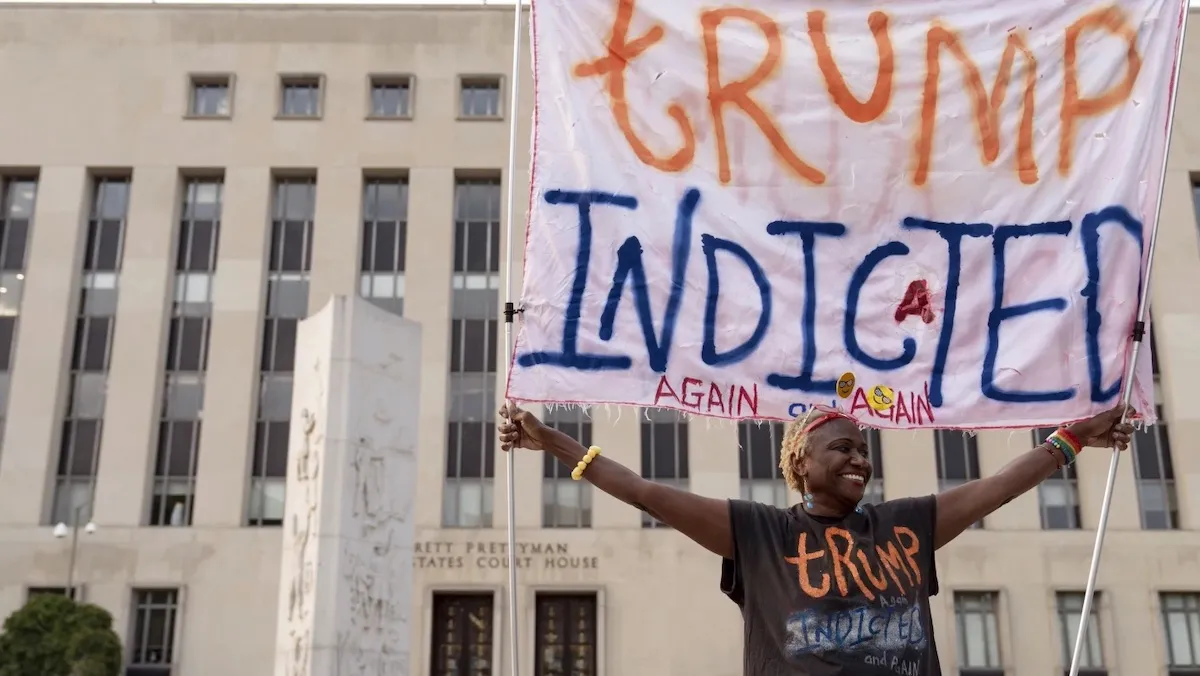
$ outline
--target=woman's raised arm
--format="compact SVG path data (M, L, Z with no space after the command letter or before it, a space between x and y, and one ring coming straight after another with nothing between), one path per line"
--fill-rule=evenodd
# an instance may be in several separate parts
M1028 491L1049 477L1065 463L1074 461L1049 444L1043 444L1010 462L994 475L966 483L937 495L937 521L935 529L935 549L943 546L958 536L973 523L977 522L1014 498ZM1123 405L1066 428L1068 433L1084 446L1116 447L1122 450L1127 449L1133 429L1131 425L1122 422Z
M708 550L724 558L734 558L734 550L728 501L700 496L681 489L645 479L622 465L601 455L594 458L583 473L582 478L604 492L649 514L656 519L682 533ZM547 426L527 411L507 406L499 411L503 419L499 429L502 449L506 451L516 448L546 451L568 466L575 467L589 451L566 434Z

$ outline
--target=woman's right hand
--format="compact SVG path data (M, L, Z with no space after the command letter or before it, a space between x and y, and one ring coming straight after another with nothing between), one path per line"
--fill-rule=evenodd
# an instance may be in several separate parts
M503 421L498 428L502 451L509 451L514 448L522 448L532 450L545 450L549 435L550 429L534 415L511 404L506 404L498 411Z
M733 558L734 550L729 506L726 500L699 496L669 485L650 481L611 460L598 456L588 467L585 477L592 485L625 503L644 511L682 533L707 549L725 558ZM507 404L498 411L501 419L498 429L502 450L509 451L515 448L549 451L559 460L572 467L588 452L579 442L541 422L537 417L511 404Z

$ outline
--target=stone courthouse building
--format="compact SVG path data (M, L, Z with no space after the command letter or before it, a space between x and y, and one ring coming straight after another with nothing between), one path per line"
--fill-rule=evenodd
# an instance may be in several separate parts
M506 175L512 7L247 6L65 2L0 5L0 352L0 617L36 593L75 592L114 613L131 676L259 676L274 673L291 391L297 321L325 305L332 294L358 294L422 326L412 676L499 676L508 673L504 465L493 428L499 397L505 186L529 194L525 143L514 175ZM741 673L741 618L718 590L719 562L671 530L586 486L536 453L517 457L520 639L523 676L734 676ZM1163 424L1139 435L1118 475L1087 657L1088 674L1142 676L1200 674L1200 411L1191 388L1200 377L1200 238L1194 196L1200 156L1200 40L1187 47L1154 281L1154 326ZM1067 668L1109 462L1105 452L1091 452L1070 472L1017 499L937 554L941 588L932 609L947 674L1051 674ZM634 469L707 495L792 501L773 466L780 428L683 420L663 412L554 411L550 421ZM924 494L994 471L1034 443L1031 433L886 432L873 436L875 499ZM80 531L73 567L69 537L55 538L54 524L92 521L96 532ZM521 86L519 132L530 134L531 88Z

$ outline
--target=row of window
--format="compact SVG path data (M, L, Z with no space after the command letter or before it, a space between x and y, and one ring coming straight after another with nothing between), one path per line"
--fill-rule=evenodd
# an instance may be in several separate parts
M1159 422L1154 426L1137 430L1134 435L1132 450L1142 528L1150 531L1180 528L1175 481L1167 426L1161 406L1158 412ZM1082 529L1078 478L1075 466L1066 466L1037 486L1041 527L1047 530ZM935 435L939 492L980 477L976 438L970 434L952 431L937 431ZM1031 444L1040 445L1053 431L1053 427L1033 430ZM984 525L980 521L972 526L980 529Z
M430 676L489 676L500 671L495 664L495 599L491 593L436 593L433 598ZM598 672L598 604L595 592L583 593L538 593L535 602L535 674L539 676L595 676ZM126 676L170 676L174 665L176 628L180 619L178 589L146 589L133 591L133 619ZM1000 593L987 591L955 592L954 609L957 664L962 676L1003 676L1006 660L1000 645ZM1200 593L1161 593L1159 601L1169 676L1193 673L1200 665ZM1070 665L1083 607L1083 592L1060 592L1055 594L1058 638L1063 668ZM1089 676L1106 675L1112 649L1103 644L1100 608L1101 592L1096 593L1081 656L1081 672ZM41 593L69 593L65 588L30 588L30 596Z
M1000 593L991 591L955 592L954 601L957 664L962 676L1003 676L1007 660L1001 649L1000 630ZM1160 593L1159 600L1168 676L1195 674L1200 665L1200 593L1172 593ZM1097 590L1091 609L1088 626L1080 656L1080 674L1087 676L1104 676L1114 648L1104 645L1101 613L1097 609L1101 607L1102 594ZM1083 609L1084 592L1059 592L1055 594L1058 636L1062 665L1065 670L1071 663Z
M1178 510L1166 423L1162 422L1134 433L1134 464L1143 529L1178 529ZM761 423L745 421L738 423L740 498L785 507L792 503L779 469L780 447L785 427L783 423ZM641 427L641 476L687 489L689 476L687 420L671 410L646 409ZM547 454L543 462L543 527L587 527L591 525L591 502L590 485L570 480L570 469ZM1081 529L1078 482L1074 467L1067 466L1038 486L1038 494L1042 529ZM956 431L939 431L934 434L939 492L980 477L976 437ZM592 421L582 409L553 409L547 412L546 422L588 447L592 442ZM881 436L877 430L866 430L873 475L863 502L876 503L884 501L884 465ZM492 451L486 448L465 464L447 465L447 479L462 482L467 476L490 482L493 476ZM491 500L486 501L480 514L462 520L462 513L445 512L444 526L491 527ZM1031 445L1041 444L1054 429L1045 428L1032 431ZM643 527L654 528L664 525L643 512ZM982 521L972 527L983 528Z
M168 334L159 438L148 524L185 526L191 523L201 429L213 283L216 268L224 188L221 177L184 178L179 211L175 288ZM99 456L107 378L113 338L130 189L130 178L105 174L93 180L69 385L51 519L61 523L89 517ZM251 525L280 525L283 514L292 377L297 323L306 315L317 185L312 176L279 178L274 185L261 362L260 391L247 521ZM465 307L469 318L482 312L491 319L456 318L451 327L455 345L453 367L461 377L495 371L496 321L499 256L499 178L460 179L456 188L455 286L457 306ZM361 294L389 311L402 314L407 233L408 185L404 177L391 176L364 179ZM12 354L27 240L36 194L36 177L5 180L0 227L0 263L4 268L0 299L10 300L0 321L0 349L6 357ZM495 400L475 396L474 417ZM485 273L485 297L479 297L479 272ZM10 359L3 362L5 393Z
M456 178L448 405L443 524L452 527L491 527L496 443L494 420L497 369L501 207L500 178ZM152 525L191 524L201 434L213 283L217 269L224 186L219 175L182 179L175 256L176 278L163 374L163 395L153 489L146 521ZM316 207L316 176L288 175L274 180L257 414L246 523L269 527L282 523L296 330L307 311ZM52 522L70 522L77 511L90 512L103 423L107 374L112 347L131 179L107 175L94 178L71 367L70 392L63 427ZM363 178L360 294L393 313L403 314L409 186L402 174ZM0 373L6 386L37 184L35 177L5 179L0 197ZM1148 529L1178 528L1173 468L1165 424L1137 433L1134 454L1143 526ZM739 428L741 496L748 499L786 506L787 492L777 466L782 424L743 423ZM674 412L647 409L642 427L642 472L647 478L686 486L688 475L687 421ZM548 527L589 527L591 522L591 493L586 483L570 481L568 469L547 458L543 474L543 524ZM941 490L980 476L975 438L958 432L936 433L937 473ZM1039 486L1042 524L1046 529L1080 528L1077 479L1070 466ZM590 446L592 422L580 409L553 409L546 421ZM867 500L882 500L883 465L878 432L869 433L875 469ZM1040 444L1048 430L1039 430L1033 442ZM661 525L644 515L645 527Z
M16 330L24 282L28 242L36 197L37 182L33 177L0 177L0 440L4 432L9 391L10 373L13 364Z
M126 661L125 676L171 676L175 660L175 643L180 612L180 590L172 588L133 589L131 606L132 612L129 639L126 643ZM64 595L83 600L84 592L79 586L71 589L63 587L35 587L28 590L28 598L46 594Z
M366 119L387 120L412 120L414 112L415 78L406 74L370 75L367 80ZM320 119L324 113L324 76L307 73L303 75L281 75L278 81L277 116L284 119ZM188 116L194 118L227 119L233 116L236 77L226 74L206 74L189 76ZM499 120L503 118L502 76L497 75L461 76L458 81L457 116L466 119Z
M223 201L221 177L184 178L176 250L176 279L164 369L162 412L149 519L151 525L188 525L191 521L200 437L211 306ZM63 427L52 521L63 522L89 516L103 424L105 391L113 337L130 188L129 176L97 176L93 183L71 369L70 394ZM306 315L316 201L316 177L279 177L274 184L258 410L247 521L251 525L280 525L283 513L292 378L297 324ZM492 418L498 295L500 182L498 178L463 178L456 184L455 280L452 365L452 412L457 412L459 438L470 450L495 441L475 435L480 417ZM402 176L364 178L361 294L386 309L402 315L407 232L408 184ZM19 277L0 292L19 292L37 179L33 178L8 181L2 244L21 255L5 257L6 270ZM0 337L7 354L11 354L18 304L12 303Z

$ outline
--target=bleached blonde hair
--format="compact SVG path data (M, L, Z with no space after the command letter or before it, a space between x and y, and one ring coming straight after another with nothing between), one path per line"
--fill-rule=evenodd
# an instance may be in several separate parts
M781 442L779 467L783 477L791 490L801 493L805 492L805 482L799 471L800 464L809 451L808 436L805 430L809 423L822 415L827 414L813 407L802 415L794 419L788 424Z

